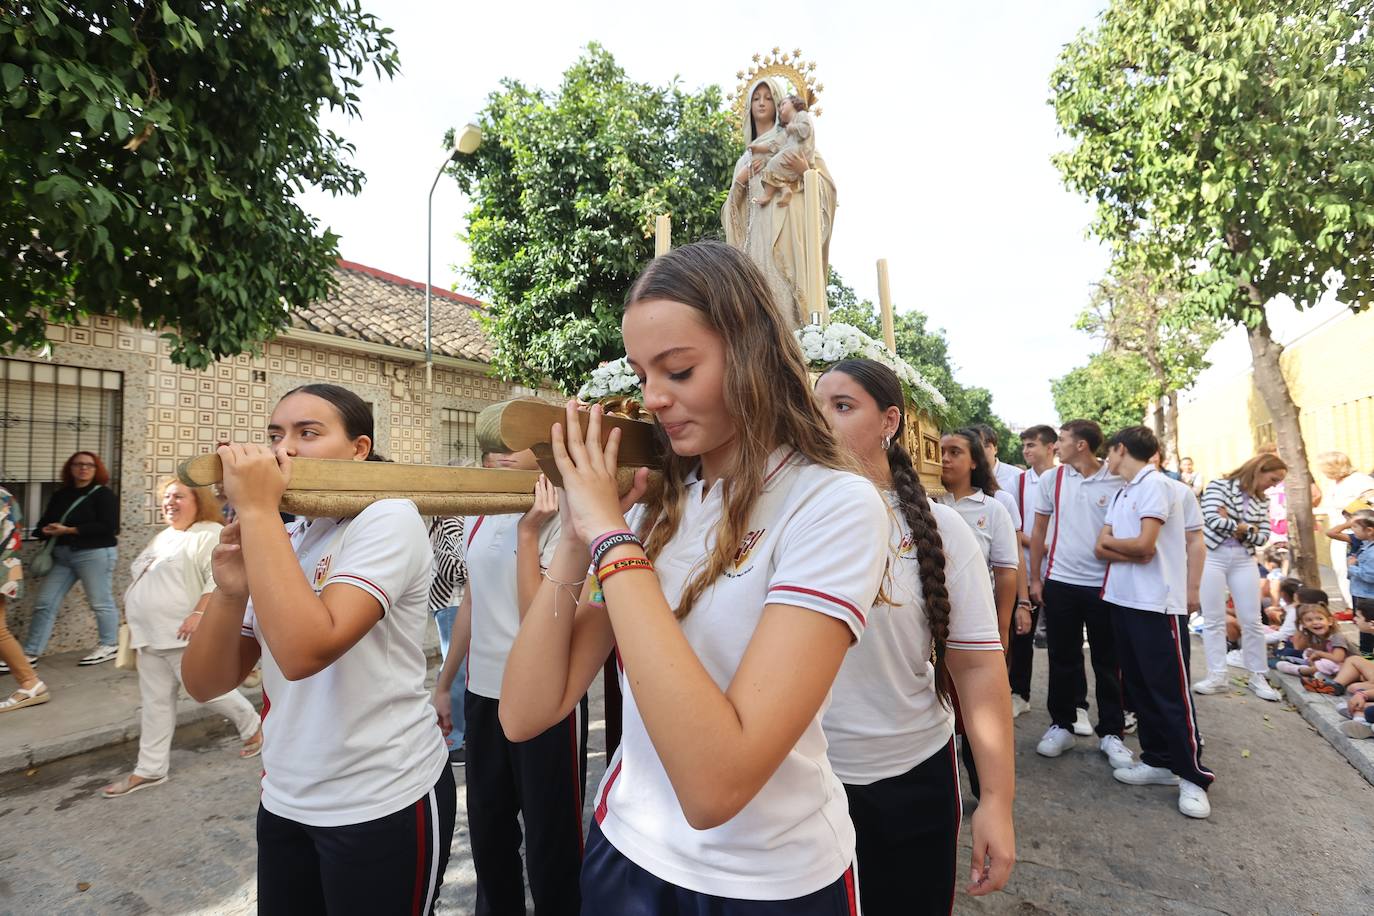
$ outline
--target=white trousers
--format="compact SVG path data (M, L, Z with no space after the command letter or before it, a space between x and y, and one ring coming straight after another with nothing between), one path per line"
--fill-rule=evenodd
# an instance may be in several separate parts
M1225 677L1226 668L1226 598L1229 590L1241 630L1241 648L1245 666L1253 672L1264 673L1267 669L1263 626L1260 619L1259 573L1256 559L1243 547L1235 545L1223 545L1214 550L1208 550L1200 590L1204 621L1203 638L1209 678Z
M185 648L157 649L139 648L137 652L139 681L142 704L139 753L134 775L149 779L161 778L168 773L170 748L176 724L176 704L182 680L181 663ZM241 739L247 740L257 733L261 723L260 716L246 697L235 689L204 704L233 722Z
M1333 571L1337 581L1339 591L1347 608L1353 608L1353 602L1349 584L1347 560L1348 547L1347 542L1332 540L1330 546L1330 557Z

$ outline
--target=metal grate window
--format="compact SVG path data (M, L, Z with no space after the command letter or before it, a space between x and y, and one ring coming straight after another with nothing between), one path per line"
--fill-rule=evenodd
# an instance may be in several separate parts
M480 463L480 450L477 442L476 429L477 411L443 408L441 414L441 424L440 433L444 447L444 460L447 465L462 463L474 465Z
M110 486L117 494L120 475L122 411L122 372L0 358L0 484L13 494L24 513L25 524L32 529L51 495L61 486L61 468L74 451L85 450L98 454L111 474Z

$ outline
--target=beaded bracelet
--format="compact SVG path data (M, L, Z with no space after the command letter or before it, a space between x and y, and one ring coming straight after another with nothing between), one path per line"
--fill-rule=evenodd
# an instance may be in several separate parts
M594 568L600 567L602 560L608 552L618 546L629 545L639 546L642 550L642 544L636 535L628 531L614 532L599 538L592 552L592 564Z
M613 562L599 569L596 574L598 580L603 585L608 578L618 573L631 569L641 569L653 572L653 564L647 558L635 558L628 558Z

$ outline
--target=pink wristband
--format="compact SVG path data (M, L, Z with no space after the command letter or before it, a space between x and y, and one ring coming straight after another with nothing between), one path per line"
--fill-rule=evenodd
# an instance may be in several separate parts
M604 533L594 540L590 546L589 551L592 555L596 554L597 550L603 542L613 536L621 534L627 534L633 536L634 532L624 529L616 529Z

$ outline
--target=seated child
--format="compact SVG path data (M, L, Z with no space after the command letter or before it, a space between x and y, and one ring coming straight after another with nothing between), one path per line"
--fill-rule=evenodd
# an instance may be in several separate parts
M1346 709L1352 721L1340 723L1342 732L1351 738L1360 739L1374 738L1374 702L1369 702L1374 696L1374 685L1361 685L1352 687L1348 690Z
M1284 643L1296 633L1297 623L1298 593L1301 588L1300 580L1290 577L1280 580L1278 587L1278 605L1269 625L1265 629L1265 642L1267 646Z
M1298 609L1298 629L1293 639L1294 648L1302 652L1302 660L1298 662L1287 659L1276 662L1276 671L1301 677L1304 688L1318 693L1333 694L1338 692L1332 677L1339 672L1349 653L1349 645L1337 629L1337 624L1329 608L1321 604L1301 604Z
M1366 658L1374 658L1374 549L1362 549L1347 558L1349 586L1353 601L1354 620L1359 631L1359 646L1361 654ZM1374 512L1363 510L1355 512L1350 522L1351 538L1365 544L1374 543Z
M1374 690L1374 662L1354 654L1346 656L1336 674L1330 677L1330 681L1336 688L1335 695L1342 695L1349 691L1361 692Z
M807 168L814 168L815 158L814 121L808 112L806 103L800 96L790 95L779 105L779 118L784 126L786 139L780 150L776 151L762 173L763 194L754 201L761 206L768 205L777 192L782 191L776 206L786 207L802 176L801 172L788 164L788 154L795 151L805 159ZM765 150L755 148L763 144L756 144L750 147L750 151L761 152Z

